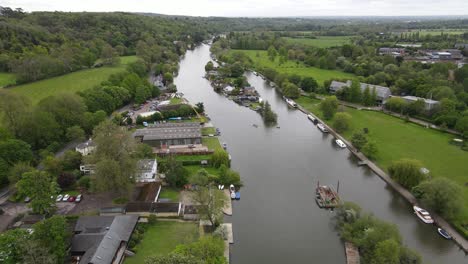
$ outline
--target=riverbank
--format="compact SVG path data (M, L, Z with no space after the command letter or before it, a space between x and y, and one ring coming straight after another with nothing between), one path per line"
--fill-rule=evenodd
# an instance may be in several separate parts
M314 116L319 122L325 125L325 126L334 137L343 141L351 152L356 157L368 167L383 180L403 197L412 205L417 205L418 202L414 195L392 179L386 172L381 169L373 162L369 159L361 152L354 148L351 143L342 136L335 131L332 127L326 124L323 120L313 113L305 109L299 105L298 109L305 114ZM462 234L461 234L446 221L441 217L435 213L431 213L435 221L435 224L439 226L444 229L452 235L454 241L468 254L468 240L465 239Z

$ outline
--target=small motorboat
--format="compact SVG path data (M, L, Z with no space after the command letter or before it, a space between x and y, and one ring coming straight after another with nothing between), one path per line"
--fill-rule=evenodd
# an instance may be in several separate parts
M235 192L235 198L236 200L240 200L240 192Z
M253 127L258 128L258 125L257 124L253 124Z
M336 139L335 142L340 148L346 148L346 144L341 140L340 139Z
M285 98L286 103L291 107L293 108L297 108L298 107L296 103L292 100L288 98Z
M315 124L316 124L317 119L311 115L309 115L311 114L307 115L307 118Z
M441 228L438 228L438 233L443 237L446 239L451 240L449 239L453 239L452 238L449 234L448 232Z
M223 144L223 149L226 150L227 148L227 143L223 143L222 146Z
M230 192L235 192L235 188L233 184L232 183L229 187Z
M235 199L236 197L236 196L235 192L232 192L230 193L231 199Z
M424 209L417 206L413 206L414 211L420 220L427 224L431 224L435 222L434 221L428 212Z
M318 122L317 126L319 129L320 130L324 133L328 133L329 131L328 130L323 124L319 123Z

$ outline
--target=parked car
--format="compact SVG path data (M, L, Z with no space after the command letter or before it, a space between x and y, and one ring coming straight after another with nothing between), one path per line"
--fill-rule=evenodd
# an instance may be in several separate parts
M81 202L82 198L83 198L82 194L78 194L80 195L76 196L75 202L77 203Z
M70 202L75 202L76 198L75 196L70 196L67 201Z
M65 194L63 197L62 201L69 201L67 200L71 197L70 196L69 194Z
M59 194L56 198L56 202L58 202L62 201L63 197L64 196L60 194L60 196Z

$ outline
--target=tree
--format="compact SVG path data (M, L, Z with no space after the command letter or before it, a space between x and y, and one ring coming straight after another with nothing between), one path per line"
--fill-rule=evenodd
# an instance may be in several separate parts
M205 71L212 71L214 68L213 62L211 61L209 61L205 66Z
M170 72L166 72L165 74L164 72L163 78L166 85L167 85L173 82L173 76Z
M63 172L58 175L57 182L59 186L62 190L67 190L75 184L76 180L76 178L74 174L69 172Z
M197 190L192 193L192 198L197 207L197 211L201 219L210 221L211 225L215 227L219 226L222 221L223 217L223 209L228 200L223 191L214 188L210 186L208 187L201 187L199 186Z
M169 156L166 161L165 167L165 171L166 177L165 179L168 184L172 187L181 187L188 183L188 174L187 168L183 167L182 163L176 160L174 156Z
M372 98L369 86L366 86L366 87L362 95L362 101L363 105L367 106L371 106L375 104L375 100Z
M402 112L407 104L405 100L399 97L390 97L385 103L385 108L391 111L398 113L402 113Z
M377 245L374 254L374 256L371 263L380 264L380 263L393 264L399 264L400 262L400 245L395 241L390 239L379 242Z
M361 89L360 84L360 82L356 80L353 80L350 88L349 89L349 94L347 100L351 102L358 103L360 103L362 99Z
M236 62L230 66L231 76L231 77L236 78L241 77L243 75L244 71L244 69L241 63L240 62Z
M273 112L270 105L268 101L264 102L266 103L261 103L261 108L260 112L262 116L265 123L268 124L276 124L277 122L277 114Z
M68 171L78 170L82 162L82 157L81 153L71 150L67 150L60 159L61 167L62 165L63 170Z
M24 173L33 171L35 169L28 163L30 162L19 162L12 166L9 172L8 179L9 184L13 186L19 181Z
M131 134L126 128L118 126L108 119L97 126L94 130L93 140L96 146L95 151L90 155L85 157L85 161L90 164L95 164L94 176L97 190L102 191L112 191L120 196L130 194L135 178L137 171L136 165L137 161L132 155L136 149L136 143Z
M204 108L204 104L203 102L199 102L194 106L196 106L196 110L199 114L204 113L205 109Z
M40 111L46 112L52 115L55 120L63 131L70 127L80 125L82 122L82 117L86 110L86 106L82 99L79 95L70 93L66 93L58 95L47 97L39 102L38 106Z
M231 184L235 185L237 187L241 187L242 185L242 181L241 181L239 173L230 169L223 165L219 168L219 177L218 181L219 183L227 186Z
M353 134L351 140L352 145L357 149L360 150L367 144L367 138L365 134L363 132L359 131L354 133Z
M0 158L7 162L11 166L18 162L28 162L32 160L33 154L30 145L23 141L15 139L9 139L4 141L0 141Z
M317 90L318 86L318 84L316 80L312 77L304 77L306 78L302 79L301 86L302 89L307 92L314 92Z
M202 260L202 263L209 264L227 264L227 260L224 256L224 243L222 239L218 237L208 235L201 237L198 241L188 244L184 244L178 245L174 251L174 253L179 254L186 256L191 256L198 260Z
M369 159L374 160L376 157L378 153L377 143L374 141L373 140L369 140L364 146L362 149L363 154L365 154Z
M300 95L300 91L298 87L293 83L287 81L282 84L282 93L287 97L292 98L294 99L299 97Z
M442 177L439 177L432 180L423 182L419 185L415 187L413 191L416 195L423 203L436 212L449 219L453 219L459 212L462 207L463 209L463 199L461 187L456 183L446 178Z
M84 140L85 136L85 133L83 129L79 126L73 126L66 129L66 137L68 141L80 141Z
M455 128L457 130L463 134L464 134L466 138L468 135L468 115L465 116L460 118L457 121Z
M189 180L190 184L193 184L198 186L202 186L207 187L210 182L210 178L209 180L210 175L208 173L205 169L200 169L197 173L191 176L190 176Z
M68 241L70 235L68 231L68 225L65 217L56 215L49 218L34 225L33 239L37 240L42 247L47 248L50 254L56 259L56 263L63 263L67 255Z
M400 249L400 264L421 264L422 262L421 256L416 252L413 250L404 246L401 246Z
M320 104L319 107L322 112L325 119L328 120L332 119L336 112L338 108L338 101L336 97L337 96L328 96L330 97L326 97Z
M51 214L55 208L55 202L53 199L49 198L57 193L58 187L54 177L50 176L47 172L41 171L31 171L23 174L21 180L18 181L17 185L18 191L21 195L26 196L31 198L31 201L29 205L32 209L34 213L41 214Z
M277 55L277 51L274 46L270 46L267 51L268 56L271 61L274 61Z
M335 120L334 118L333 126L339 134L340 133L347 131L349 129L351 121L352 118L350 114L344 112L340 112L335 115Z
M0 93L0 113L4 113L0 117L2 117L5 126L13 135L18 136L20 131L21 121L26 116L29 111L31 104L29 100L24 96L19 95L8 91L2 90Z
M395 161L389 166L388 170L391 177L399 183L406 188L410 189L418 185L422 181L423 181L425 177L421 170L423 166L420 161L412 159L400 159L402 160Z
M223 150L217 150L212 154L211 164L213 167L218 168L223 165L228 166L229 166L229 156L227 152Z
M116 65L118 64L120 59L116 56L118 55L114 48L108 44L105 44L102 49L100 57L104 65Z
M0 234L0 258L2 261L2 263L8 264L12 264L21 263L25 254L25 245L26 241L30 240L30 234L26 229L18 228L16 229L11 229Z
M406 111L409 115L414 116L420 115L424 110L425 104L424 100L420 99L417 99L419 100L409 103L406 108L408 110Z

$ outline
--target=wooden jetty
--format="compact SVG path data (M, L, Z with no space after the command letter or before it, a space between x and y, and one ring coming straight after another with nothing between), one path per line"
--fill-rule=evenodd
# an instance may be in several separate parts
M349 242L345 242L346 264L360 264L360 257L358 249L355 245Z
M320 208L334 208L340 205L340 199L337 192L334 190L332 186L319 185L319 183L317 183L316 191L316 195L315 199L317 203Z

